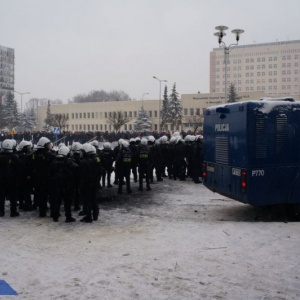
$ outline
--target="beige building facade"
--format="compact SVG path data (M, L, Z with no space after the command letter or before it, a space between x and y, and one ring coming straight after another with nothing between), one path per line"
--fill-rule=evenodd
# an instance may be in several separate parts
M159 122L158 118L159 100L144 100L142 101L118 101L104 102L82 103L57 104L50 106L51 114L65 114L69 117L68 127L64 129L72 132L81 131L104 131L113 132L113 126L107 123L107 118L114 112L121 111L132 120L122 127L120 131L135 131L134 123L137 119L138 113L143 106L149 116L149 120L152 124L152 130L157 132ZM181 94L181 101L183 108L183 118L181 127L176 130L185 130L183 131L193 130L193 123L197 120L199 116L203 116L204 112L207 107L220 104L225 103L225 99L224 94L216 93L211 93L199 94ZM38 130L42 130L47 111L47 105L42 106L38 106ZM239 93L241 101L250 100L256 100L267 95L261 92L254 93ZM172 128L169 123L164 131L172 132L176 129Z
M238 93L245 92L263 92L271 96L293 96L299 100L300 90L300 40L277 42L230 47L229 59L227 62L227 87L231 82L235 84ZM224 52L224 48L215 48L210 54L210 93L225 93L225 75Z

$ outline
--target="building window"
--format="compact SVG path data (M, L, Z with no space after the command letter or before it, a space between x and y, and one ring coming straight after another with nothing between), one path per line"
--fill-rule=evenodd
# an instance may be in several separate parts
M157 117L157 111L154 111L154 116Z
M132 117L132 111L129 112L129 117Z
M272 64L269 64L269 68L272 68Z
M184 114L185 116L188 115L188 109L186 108L184 108Z
M272 57L267 58L270 60L268 61L272 61Z
M72 119L74 119L74 113L72 113L71 116Z
M190 108L190 115L194 115L194 109L192 108Z
M257 58L257 62L261 62L261 58Z
M277 68L277 64L275 64L274 63L273 68Z
M96 125L96 129L98 132L99 128L99 125L97 123Z
M137 111L134 111L134 117L137 117Z
M82 113L79 113L80 120L82 117Z
M282 56L282 60L286 60L286 56Z
M83 129L86 130L86 125L83 125Z
M94 118L94 113L91 113L91 116L94 120L95 116Z
M132 124L129 124L129 130L132 130Z
M105 123L104 128L104 130L107 131L107 125Z
M200 108L197 108L196 111L196 115L200 115Z
M105 118L107 118L107 112L105 112Z
M149 117L152 117L152 111L149 111Z
M76 123L75 128L75 130L78 130L78 125Z

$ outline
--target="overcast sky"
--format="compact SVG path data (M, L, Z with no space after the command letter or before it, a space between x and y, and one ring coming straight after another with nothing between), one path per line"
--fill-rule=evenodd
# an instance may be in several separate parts
M86 94L94 90L123 90L133 99L140 100L145 92L144 99L159 99L159 82L152 78L166 79L169 92L176 81L178 94L201 93L209 92L209 54L212 49L218 47L217 39L213 34L217 25L227 25L230 30L238 28L245 30L239 45L300 39L300 0L150 0L0 0L0 45L15 49L15 89L20 92L31 92L23 97L23 102L33 97L55 99L60 99L66 102L78 94ZM235 42L234 35L229 32L223 40L228 44Z

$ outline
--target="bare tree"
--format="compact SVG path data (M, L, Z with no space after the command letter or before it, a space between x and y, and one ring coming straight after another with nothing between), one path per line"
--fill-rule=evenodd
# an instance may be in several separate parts
M69 118L68 114L51 114L51 121L50 125L53 127L60 127L61 130L68 129L68 124Z
M119 131L121 127L122 126L128 123L128 122L132 119L126 116L125 116L124 112L120 111L115 111L117 112L112 112L110 116L107 118L106 122L111 125L112 125L115 131Z
M204 117L203 115L192 115L190 116L186 116L185 118L187 123L189 123L190 127L192 127L195 135L198 129L203 127Z

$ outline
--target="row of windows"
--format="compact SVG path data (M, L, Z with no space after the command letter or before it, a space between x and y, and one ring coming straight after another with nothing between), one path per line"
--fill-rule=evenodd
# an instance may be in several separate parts
M251 86L252 87L246 87L246 91L264 91L268 90L270 91L272 90L276 91L281 87L275 86L259 86L255 87ZM290 85L282 85L281 88L281 90L292 90L292 88L296 91L300 90L300 86L296 85L293 86L293 87ZM217 88L212 91L216 93L225 92L225 88ZM242 92L242 88L241 87L237 87L237 91L240 92Z
M78 124L74 125L71 125L71 130L74 131L109 131L113 130L112 125L103 124L105 125L99 124ZM125 124L124 126L124 130L130 130L128 131L134 130L134 125L132 124ZM157 130L157 124L154 124L154 130Z
M292 78L288 77L289 78L282 78L281 81L284 82L298 82L299 80L299 78L297 77ZM271 82L277 83L277 78L269 78L268 81ZM253 84L255 80L253 79L249 80L246 80L245 83L248 84ZM257 79L256 82L259 83L265 83L265 79ZM242 83L242 81L240 80L234 80L235 84L241 85ZM221 82L220 81L216 81L216 85L220 85L221 83ZM222 84L225 84L225 79L222 83Z
M258 70L262 69L266 69L267 66L270 69L274 68L275 69L279 66L276 64L269 64L268 66L263 64L264 65L257 65L256 68ZM292 66L292 64L290 63L282 63L282 68L291 68ZM255 68L255 66L251 65L247 65L245 68L245 70L254 70ZM235 71L242 71L242 67L240 66L236 67L233 67L232 70ZM221 68L223 69L217 68L216 67L215 72L225 71L225 67ZM299 65L298 63L294 63L294 67L299 67ZM230 67L227 67L227 71L230 71Z
M86 119L103 118L107 118L112 117L113 113L113 112L89 112L85 113L71 113L71 118L74 119ZM132 117L136 118L138 112L136 111L131 111L129 112L125 111L124 113L125 117L127 117L132 118ZM157 117L157 111L147 111L147 112L149 115L149 117Z
M92 112L90 113L71 113L71 118L74 119L86 119L103 118L107 118L112 116L112 112ZM191 108L189 109L185 108L184 111L184 115L195 115L193 114L200 115L201 113L200 108L195 108L197 109ZM137 112L135 111L133 112L124 112L124 115L129 117L133 117L136 118L137 116ZM147 111L149 115L150 119L152 117L158 117L157 112L157 111L151 112L153 111ZM104 129L99 129L102 130Z
M260 57L256 58L256 62L275 61L279 60L278 59L278 57L276 56L271 57L271 56L267 58L265 57ZM293 58L296 60L298 60L300 57L299 55L294 55L294 57L290 56L292 55L287 55L286 57L285 55L280 58L283 60L291 60ZM244 60L246 63L253 63L255 62L255 58L248 59L248 58ZM242 60L240 59L233 59L233 64L241 64L242 62ZM217 61L217 65L219 65L221 62L222 61ZM229 62L230 64L230 61Z

